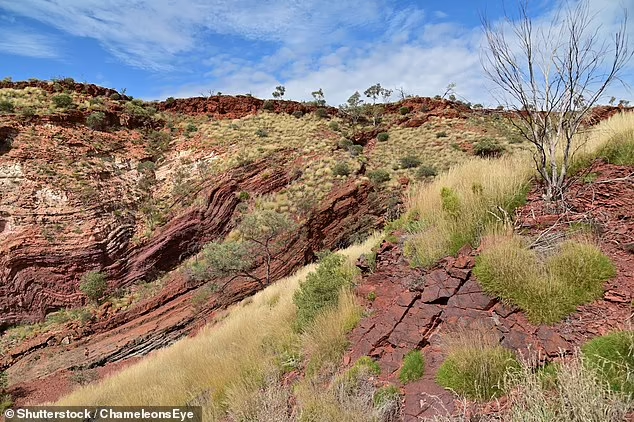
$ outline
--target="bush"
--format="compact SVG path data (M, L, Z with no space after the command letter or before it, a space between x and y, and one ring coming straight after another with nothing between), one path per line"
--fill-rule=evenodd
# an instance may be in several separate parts
M328 309L334 308L337 304L341 290L351 286L356 273L354 269L347 267L343 256L329 253L321 257L317 270L308 274L305 281L301 283L299 289L294 295L294 302L297 307L297 314L296 327L300 332L307 328L315 318L319 314Z
M476 143L474 147L474 152L476 156L483 157L497 157L501 155L505 150L503 146L496 142L487 138Z
M267 111L274 111L275 107L275 103L274 102L270 100L265 100L261 108Z
M255 133L256 133L257 136L262 138L267 137L268 137L268 131L262 128L258 128L260 129L257 129Z
M352 141L344 138L345 139L341 139L338 143L338 147L342 149L348 149L352 146L354 145Z
M250 199L250 195L249 193L245 191L241 191L238 196L238 199L241 201L247 201Z
M436 138L444 138L448 136L447 132L445 131L440 131L436 133Z
M333 174L337 176L346 176L350 175L351 171L351 170L348 164L344 162L340 162L335 165L332 170Z
M627 166L634 166L634 131L628 131L616 135L610 139L604 147L600 151L598 156L602 158L607 162L611 164Z
M349 153L353 156L358 156L362 154L363 152L363 146L359 145L350 145L348 148Z
M623 331L614 333L596 338L585 344L582 349L584 364L595 371L601 380L608 384L613 391L620 392L630 395L634 395L634 331Z
M115 93L112 94L108 97L112 100L113 100L117 101L121 99L121 98L120 94L119 94L115 92Z
M368 173L368 178L375 184L380 184L386 182L390 180L390 176L389 172L383 169L378 169Z
M487 401L503 395L505 391L504 381L507 373L519 370L520 366L514 354L509 350L497 345L475 345L467 344L451 351L447 358L439 369L436 378L439 385L469 399L480 401Z
M80 285L80 291L92 301L97 302L102 299L108 287L106 277L103 273L94 271L85 274Z
M377 139L380 142L384 142L388 141L389 137L389 135L387 132L383 132L378 134Z
M421 352L422 351L416 350L411 351L405 356L403 364L399 374L399 380L404 384L406 384L419 379L424 375L425 362L424 357Z
M421 165L418 169L416 173L417 178L421 179L429 177L434 177L437 175L437 171L434 167L426 165Z
M60 94L53 97L52 98L54 105L58 108L65 108L63 109L70 108L73 104L73 100L71 96L67 94Z
M407 155L409 156L402 157L400 160L400 164L401 168L408 169L416 168L417 167L421 165L421 160L417 157L413 155Z
M0 100L0 112L5 113L13 113L15 109L13 102L9 100Z
M410 113L410 108L405 106L404 106L399 109L399 113L402 115L406 115L406 114Z
M317 108L315 114L316 112L316 116L323 119L323 118L327 118L329 116L328 111L324 108Z
M106 125L106 117L105 113L101 112L93 112L87 117L86 122L87 126L93 129L98 130L104 129Z
M193 123L188 123L188 124L185 129L186 134L190 134L198 131L198 127Z
M334 131L339 131L340 129L339 123L335 121L331 121L329 124L329 128Z
M515 305L525 311L530 321L536 324L554 324L574 312L578 306L592 301L603 296L603 283L616 275L615 267L608 258L594 245L572 241L564 242L549 258L542 262L534 250L530 250L522 244L520 240L513 238L497 239L495 245L484 251L478 258L474 273L485 291L500 298L504 301Z
M165 101L166 104L169 105L170 105L176 102L175 98L173 97L168 97Z
M298 119L304 116L304 113L301 111L299 110L297 110L292 113L293 117L298 118Z

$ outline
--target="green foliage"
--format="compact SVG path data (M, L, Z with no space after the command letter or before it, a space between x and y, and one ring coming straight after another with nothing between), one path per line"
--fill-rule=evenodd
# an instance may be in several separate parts
M106 117L105 113L99 111L91 113L87 118L86 121L87 126L93 129L97 130L101 130L105 128L106 124Z
M304 113L300 110L297 110L292 113L293 117L298 118L298 119L303 117Z
M383 408L388 404L392 402L396 402L401 400L401 394L398 388L394 385L390 385L381 388L376 391L374 395L373 400L375 408Z
M267 100L263 102L262 108L263 110L270 111L274 111L275 107L275 105L273 101Z
M13 102L9 100L0 100L0 113L13 113L15 109Z
M119 94L115 92L115 93L111 94L109 98L112 100L117 101L121 99L121 98L120 94Z
M369 302L374 302L376 300L377 296L377 294L373 291L371 291L367 296L367 300L371 301Z
M329 124L329 128L333 131L339 131L340 129L340 127L339 123L335 121L331 121Z
M136 99L125 103L124 110L127 113L133 116L140 118L151 118L157 111L152 107L144 105L146 104L141 100Z
M403 365L399 373L399 380L404 384L410 383L419 379L423 376L425 367L425 362L424 357L420 350L412 350L405 356L404 360Z
M461 203L460 199L455 191L451 188L443 187L441 190L441 198L442 208L445 213L451 217L456 219L459 217L461 210Z
M378 363L368 356L364 356L359 358L352 368L347 371L347 375L351 377L356 379L363 371L367 374L377 376L381 374L381 369Z
M593 369L603 381L607 383L613 391L621 392L634 397L634 331L624 331L610 334L595 338L587 343L582 348L583 358L586 366Z
M444 138L448 136L447 132L445 131L440 131L436 133L436 138Z
M299 289L294 295L294 302L297 307L297 313L296 328L300 331L305 330L315 318L319 314L327 309L331 309L337 306L338 301L341 290L352 285L356 273L355 269L345 265L345 257L337 254L329 253L321 257L317 270L308 274L305 281L301 283Z
M92 301L97 302L102 299L108 287L105 274L100 272L94 271L86 274L82 277L82 281L80 285L80 291L87 297Z
M422 161L416 156L412 155L408 155L403 157L400 159L400 164L401 168L408 169L415 168L421 165Z
M319 107L321 108L317 108L315 112L317 117L322 118L327 118L329 114L328 113L327 109L323 108Z
M390 173L387 171L383 169L378 169L368 173L368 178L375 184L380 184L386 182L390 180Z
M147 152L152 155L155 160L161 157L168 149L171 141L171 137L170 133L161 131L151 131L147 134L148 138Z
M185 129L185 133L188 135L190 135L190 134L198 131L198 127L193 123L188 123L188 124Z
M256 131L256 135L261 138L268 137L268 132L267 130L262 128L258 128Z
M55 106L58 108L66 109L71 107L73 104L73 100L71 96L67 94L60 94L52 97L52 100Z
M249 193L245 191L241 191L238 195L238 199L241 201L247 201L250 199L250 195Z
M176 102L176 99L173 97L168 97L165 101L166 104L169 105L170 105Z
M416 176L418 179L422 179L430 177L435 177L437 174L437 169L432 166L426 165L422 165L417 169Z
M515 356L511 351L499 346L471 347L466 346L452 351L437 372L436 380L438 384L466 398L484 402L501 396L505 393L504 380L506 373L519 370L520 366Z
M233 241L226 241L222 243L213 242L205 246L198 261L193 264L190 268L191 272L190 275L196 280L206 280L212 277L227 277L235 275L251 269L254 264L254 259L247 247L243 242Z
M402 115L406 115L406 114L410 113L410 108L406 106L404 106L399 109L399 113Z
M338 162L332 169L332 171L335 176L346 176L350 175L351 171L350 167L349 167L348 163L344 162Z
M350 145L348 148L349 153L353 156L358 156L362 154L363 152L363 146L361 145Z
M377 140L380 142L384 142L388 141L389 137L389 134L386 132L382 132L377 135Z
M603 147L599 153L599 156L609 163L617 165L630 166L634 166L634 131L626 131L617 135L616 135Z
M569 241L562 244L554 254L543 262L533 250L529 250L517 240L508 240L498 242L479 256L474 272L486 292L518 307L525 311L530 321L537 324L554 324L574 312L579 305L587 303L602 296L604 282L616 275L615 265L592 244Z
M476 143L474 147L474 154L480 157L487 158L495 157L499 157L505 151L504 147L497 142L493 140L489 139L483 139Z

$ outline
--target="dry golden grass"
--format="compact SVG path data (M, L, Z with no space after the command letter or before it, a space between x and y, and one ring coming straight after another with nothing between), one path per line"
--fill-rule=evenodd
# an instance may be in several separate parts
M300 282L315 266L309 265L294 275L275 283L232 309L222 321L207 327L195 337L182 340L170 347L150 355L141 362L110 377L97 384L83 387L59 401L59 405L153 405L202 403L207 420L217 420L229 413L240 414L251 412L248 401L240 398L251 397L265 390L271 376L297 364L304 344L309 355L325 363L339 354L346 339L342 328L358 319L360 314L350 294L343 295L338 311L325 315L305 337L301 338L292 329L296 311L292 297ZM376 236L361 244L340 252L349 258L349 266L362 253L367 253L377 240Z

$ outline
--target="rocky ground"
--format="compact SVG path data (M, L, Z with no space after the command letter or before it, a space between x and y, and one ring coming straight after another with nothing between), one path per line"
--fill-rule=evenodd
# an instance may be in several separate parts
M371 356L377 360L382 370L379 382L399 385L398 372L406 353L413 349L422 349L426 359L425 374L421 380L402 386L404 394L404 421L415 421L441 414L451 413L463 407L453 395L435 382L435 376L446 355L441 338L459 326L469 329L484 329L496 336L502 345L526 356L537 353L545 362L571 353L588 339L630 326L634 315L631 304L634 299L634 214L631 206L634 202L634 173L632 168L598 163L592 170L599 176L589 184L580 180L572 186L568 198L568 212L552 215L536 191L532 194L527 205L518 211L517 225L523 233L542 238L568 230L571 224L583 222L595 228L600 247L617 266L618 276L606 284L603 299L584 306L564 321L553 326L537 326L530 323L522 313L483 293L471 271L475 264L476 251L465 247L457 256L444 259L433 269L426 271L411 268L402 252L402 244L383 243L378 251L376 269L372 274L364 260L358 264L366 273L357 291L360 298L364 298L370 315L361 322L351 335L352 348L345 360L346 364L353 363L362 356ZM494 412L499 403L492 403L483 408ZM367 297L376 297L372 302Z

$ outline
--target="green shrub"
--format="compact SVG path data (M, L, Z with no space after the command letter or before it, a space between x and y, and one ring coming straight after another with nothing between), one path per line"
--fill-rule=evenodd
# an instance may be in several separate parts
M176 102L176 99L173 97L168 97L165 101L166 104L169 105L170 105Z
M390 180L390 173L387 171L383 169L378 169L368 173L368 178L375 184L380 184L386 182Z
M413 155L409 155L402 157L400 160L400 164L401 168L408 169L416 168L417 167L421 165L421 160L417 157Z
M108 97L112 100L117 101L121 99L121 98L120 94L119 94L115 92L115 93L112 94Z
M480 157L486 158L489 157L497 157L501 155L505 150L503 146L496 142L490 139L486 139L478 141L474 147L474 154Z
M297 110L292 113L293 117L298 118L298 119L304 116L304 114L301 110Z
M406 114L410 113L410 108L405 106L404 106L399 109L399 113L402 115L406 115Z
M274 102L270 100L265 100L261 108L267 111L274 111L275 107L275 103Z
M238 199L241 201L247 201L250 199L250 195L249 193L245 191L241 191L238 196Z
M389 137L389 134L386 132L382 132L377 135L377 140L380 142L384 142L388 141Z
M0 100L0 112L3 113L13 113L15 109L13 102L9 100Z
M268 131L262 128L260 128L256 130L256 135L261 138L268 137Z
M365 375L376 376L380 375L381 371L379 364L367 356L363 356L345 373L344 377L345 383L352 383L356 384L361 376Z
M345 139L341 139L338 143L338 147L342 149L348 149L352 146L354 145L352 141L348 139L344 138Z
M315 114L316 112L316 116L323 119L323 118L327 118L329 116L328 111L324 108L317 108Z
M354 269L346 265L346 259L341 255L329 253L321 257L317 270L308 274L305 281L301 283L299 288L294 295L294 302L297 307L297 314L296 327L300 332L307 328L317 315L326 310L331 309L337 306L339 297L341 290L352 285L356 272Z
M188 123L188 124L185 129L186 134L190 134L198 131L198 127L193 123Z
M634 331L624 331L610 334L595 338L582 346L583 359L587 367L594 369L601 379L608 384L613 391L625 393L634 397Z
M73 104L73 100L71 96L67 94L61 94L57 95L52 97L52 98L54 105L58 108L64 108L62 109L70 108Z
M87 126L93 129L98 130L104 129L106 125L106 117L105 113L101 112L93 112L87 117L86 122Z
M339 123L335 121L331 121L329 124L329 128L334 131L339 131L340 129Z
M439 369L436 378L439 385L469 399L480 401L487 401L503 395L505 391L504 380L507 373L518 370L520 366L515 356L511 351L500 346L486 346L480 347L466 346L452 351Z
M405 356L403 364L399 374L399 380L404 384L410 383L419 379L423 376L425 367L425 362L423 354L418 350L411 351Z
M630 130L619 134L610 139L600 151L599 156L609 163L611 164L627 166L634 166L634 131Z
M434 177L437 175L437 171L434 167L427 165L420 165L416 173L416 177L420 179L426 178L429 177Z
M373 397L373 400L375 408L381 408L385 407L389 403L398 401L400 402L401 398L401 394L398 388L394 385L390 385L381 388L376 391Z
M350 167L349 167L348 163L344 162L336 163L332 170L333 174L337 176L346 176L350 175L351 171Z
M554 324L574 312L578 306L592 301L603 296L603 283L616 275L615 265L592 244L569 241L561 245L551 257L542 262L535 251L527 248L517 239L502 239L479 256L474 272L483 288L486 292L518 307L525 311L530 321L536 324Z
M440 131L436 133L436 138L444 138L448 136L447 132L445 131Z
M348 147L348 149L349 153L353 156L358 156L362 154L363 152L363 146L359 145L352 145Z
M441 199L442 207L443 211L453 218L458 218L460 214L461 208L461 203L460 199L455 191L451 188L443 187L441 190Z
M82 277L82 281L80 285L80 291L87 297L92 301L97 302L102 299L108 287L106 277L103 273L94 271L86 274Z

